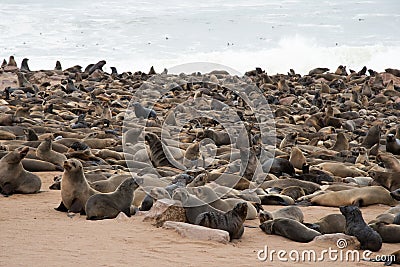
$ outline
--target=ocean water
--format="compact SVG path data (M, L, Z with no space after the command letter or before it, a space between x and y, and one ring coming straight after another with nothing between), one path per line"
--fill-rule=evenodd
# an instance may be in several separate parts
M291 68L303 74L316 67L327 67L333 69L342 64L356 71L364 66L382 72L386 67L400 68L400 1L396 0L355 1L339 0L332 1L297 0L232 0L228 1L214 0L190 1L166 0L143 1L127 0L66 1L56 0L0 0L0 59L14 55L18 63L25 57L30 59L29 64L31 69L54 69L56 60L60 60L64 68L78 64L84 67L103 59L107 61L105 68L108 72L110 66L116 66L119 71L148 71L151 65L158 71L184 63L203 62L212 62L228 66L242 73L260 66L270 74L285 73Z

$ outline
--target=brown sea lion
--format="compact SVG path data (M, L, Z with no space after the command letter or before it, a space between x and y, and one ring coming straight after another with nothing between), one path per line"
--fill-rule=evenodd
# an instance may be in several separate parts
M277 218L277 219L266 221L259 226L265 233L269 234L273 234L282 236L294 241L299 242L306 243L311 241L317 236L322 234L307 227L301 223L295 220L286 218Z
M62 201L60 205L56 210L63 211L67 211L77 213L85 213L85 205L89 197L95 194L100 193L89 186L83 171L83 167L80 161L76 159L69 159L63 163L64 171L61 182L61 195Z
M400 164L399 160L389 153L379 153L376 158L378 162L382 162L383 163L386 170L386 171L391 172L400 172Z
M104 193L107 193L115 191L122 182L131 177L131 175L129 174L124 174L120 175L115 175L106 180L97 181L90 183L90 186L97 191Z
M279 218L286 218L295 220L301 222L299 223L303 223L304 219L304 215L300 208L295 206L290 206L272 212L264 211L260 211L259 215L260 225L264 222L269 220L273 220Z
M381 126L379 125L373 125L369 130L361 145L368 149L369 149L377 143L379 143L381 134Z
M330 214L326 216L319 219L316 223L306 224L310 228L319 232L322 234L343 233L345 232L346 221L345 217L341 214Z
M35 159L25 158L21 161L21 162L23 166L27 171L36 172L58 171L63 171L63 170L62 166L56 165L52 163L45 161Z
M386 243L400 243L400 225L390 225L383 222L378 222L368 225L377 232L381 237L383 242Z
M379 234L366 224L362 216L362 214L358 207L354 206L341 206L340 209L341 213L345 216L346 222L345 234L355 236L359 240L361 245L361 249L375 251L379 251L382 246L382 239Z
M282 195L285 195L290 197L295 201L299 198L305 196L305 194L304 189L298 186L291 186L284 188L281 192Z
M390 192L386 189L380 186L369 186L367 187L358 188L347 190L334 192L330 192L320 195L316 196L311 199L311 203L315 205L335 207L353 205L359 206L359 207L372 205L377 204L383 204L393 206L399 203L391 197Z
M39 192L41 185L41 181L39 177L32 173L24 169L21 160L26 156L29 151L29 147L24 147L10 152L6 155L0 160L0 193L4 195L10 195L14 193L30 194Z
M228 232L230 237L230 240L235 239L240 239L244 232L244 228L243 224L246 219L247 214L248 206L246 202L237 203L233 209L225 213L215 212L210 212L212 211L202 213L198 215L196 219L195 224L203 226L210 228L224 230Z
M386 188L390 191L394 191L400 188L400 172L385 172L375 171L373 170L368 172L369 176L373 178L374 181Z
M340 152L341 151L350 149L349 148L349 144L348 140L345 135L341 132L340 131L337 135L337 138L335 143L333 147L331 148L332 150Z
M268 181L264 181L259 187L263 189L276 187L277 188L283 189L290 186L298 186L304 189L305 193L307 194L311 194L321 189L320 185L317 184L312 182L303 181L293 178L287 178L285 179L281 179Z
M64 162L65 160L66 162L67 158L64 154L62 154L53 150L52 149L52 137L47 137L37 148L36 152L36 156L40 159L44 161L50 162L56 165L62 166Z
M121 183L116 190L110 193L99 193L91 196L87 201L85 207L86 215L88 220L92 220L111 219L116 217L121 212L125 213L129 218L131 215L130 208L132 203L133 197L133 193L139 186L134 178L128 178Z

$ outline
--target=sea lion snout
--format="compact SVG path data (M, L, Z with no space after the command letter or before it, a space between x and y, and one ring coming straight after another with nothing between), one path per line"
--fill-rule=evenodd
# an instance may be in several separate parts
M29 147L26 146L22 148L19 152L21 159L22 159L27 155L29 151Z
M64 160L63 167L65 170L70 170L72 168L68 161L69 160L65 161Z

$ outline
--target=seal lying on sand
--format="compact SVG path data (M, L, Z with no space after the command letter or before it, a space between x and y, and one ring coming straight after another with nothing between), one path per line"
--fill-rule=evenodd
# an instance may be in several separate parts
M235 239L240 239L244 232L244 228L243 224L246 219L248 206L246 202L242 202L237 204L232 210L227 212L223 214L218 212L205 212L198 215L196 219L195 224L215 229L219 229L224 230L228 232L230 237L230 240Z
M93 195L89 198L85 206L85 210L87 215L86 219L90 220L111 219L116 217L121 212L125 213L129 217L131 216L130 209L133 198L133 193L139 186L134 178L128 178L123 181L114 192L110 193L101 193Z
M370 227L366 224L358 207L354 206L341 206L340 209L341 213L345 216L346 220L346 225L345 234L355 236L359 240L361 245L361 249L365 250L378 251L382 248L382 239L380 235Z
M321 235L320 233L307 227L301 223L295 220L286 218L276 218L278 219L271 220L264 222L259 226L265 233L270 234L274 234L282 236L294 241L306 243L311 241L317 236Z
M27 154L29 150L29 147L23 147L25 148L15 150L10 152L0 160L0 192L4 195L10 195L14 193L21 193L25 194L36 193L40 191L41 185L41 181L39 177L34 174L27 171L23 168L21 161Z

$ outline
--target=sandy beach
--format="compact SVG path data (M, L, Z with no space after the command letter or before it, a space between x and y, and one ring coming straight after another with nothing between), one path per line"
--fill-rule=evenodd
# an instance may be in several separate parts
M192 240L181 236L173 231L154 227L149 223L143 222L143 216L133 216L129 218L98 221L87 221L84 216L79 215L69 218L66 213L57 212L53 209L60 203L60 191L49 190L48 186L53 183L53 176L61 173L38 173L43 181L41 193L33 195L15 195L8 197L0 197L1 214L0 219L1 238L0 247L0 266L7 266L123 266L191 266L270 266L275 263L281 266L309 266L310 262L280 262L276 260L272 263L268 261L262 262L257 259L257 252L267 246L271 249L298 250L314 249L318 252L325 248L294 242L279 236L267 235L257 228L246 228L242 239L225 245L216 242ZM330 213L338 213L338 208L316 207L302 207L305 217L305 221L314 221ZM383 204L362 208L364 218L368 221L389 208ZM379 266L380 263L362 262L352 262L340 263L327 260L321 263L325 266L336 266L341 263L350 266ZM383 244L382 250L372 255L384 255L389 254L398 249L398 244ZM265 210L272 211L283 207L279 206L264 206ZM258 220L249 221L245 224L258 226Z

